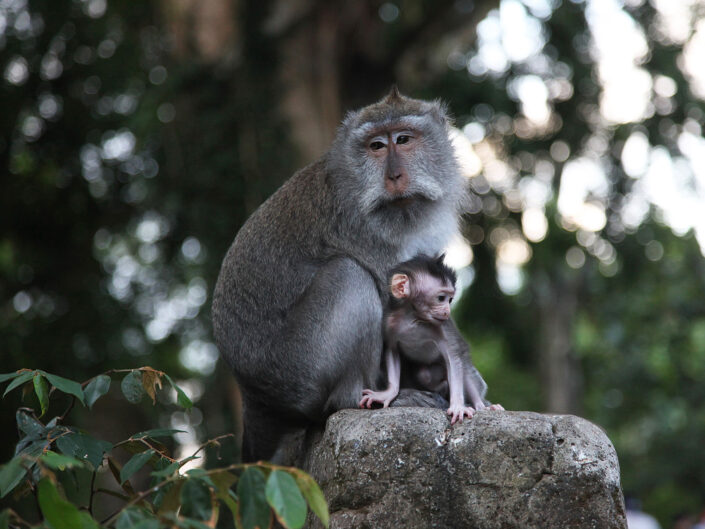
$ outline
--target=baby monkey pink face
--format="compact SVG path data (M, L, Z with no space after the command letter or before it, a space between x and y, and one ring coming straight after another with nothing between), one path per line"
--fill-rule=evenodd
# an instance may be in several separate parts
M393 275L391 282L391 295L400 300L406 299L412 305L417 318L430 323L447 321L450 316L450 306L455 294L455 286L446 278L439 278L427 273L417 273L412 282L408 275L399 273Z

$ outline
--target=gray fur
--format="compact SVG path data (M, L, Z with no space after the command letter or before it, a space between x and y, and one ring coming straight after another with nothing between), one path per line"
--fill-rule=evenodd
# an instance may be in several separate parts
M393 265L418 252L439 253L456 231L460 206L464 196L464 186L448 136L448 123L444 108L436 102L423 102L391 93L383 101L347 115L328 154L295 174L250 217L238 234L224 259L213 297L212 313L215 339L221 354L233 371L242 389L245 406L244 459L270 458L285 435L312 422L320 422L337 409L356 407L363 387L371 387L378 373L382 348L382 318L386 273ZM422 141L407 169L410 177L408 195L417 198L408 208L392 207L385 200L384 173L368 159L365 133L406 120L422 131Z

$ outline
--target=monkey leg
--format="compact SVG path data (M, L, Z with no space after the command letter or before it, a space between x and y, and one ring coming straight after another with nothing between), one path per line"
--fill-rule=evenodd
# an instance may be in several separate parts
M268 363L256 377L243 377L242 386L245 403L245 434L243 454L249 460L268 459L280 450L281 440L298 428L304 428L312 423L322 423L331 413L344 408L357 408L364 387L371 387L379 369L383 346L382 329L382 304L372 276L352 259L337 258L321 266L306 291L287 312L284 328L277 337L269 337L263 357Z
M401 389L398 396L389 406L394 407L429 407L447 409L449 405L448 400L448 386L445 366L441 363L425 364L416 362L404 357L401 363Z
M447 409L449 405L448 401L439 393L410 388L402 388L397 397L390 405L390 407L429 407L434 408Z
M273 411L262 405L252 401L245 396L243 404L243 435L241 455L242 461L246 463L267 460L276 464L289 465L295 464L296 454L296 449L301 447L295 442L302 439L304 431L303 422L300 418L288 416L277 410Z

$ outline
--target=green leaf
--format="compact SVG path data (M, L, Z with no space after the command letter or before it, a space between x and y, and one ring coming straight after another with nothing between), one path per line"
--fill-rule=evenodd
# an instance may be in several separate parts
M231 487L237 480L237 477L231 472L226 470L222 470L213 474L210 476L216 487L216 495L231 511L233 519L236 528L241 529L238 501L237 502L237 497Z
M177 394L177 403L183 408L188 410L192 408L193 404L189 397L184 393L182 389L177 386L173 386Z
M169 437L176 433L185 433L185 430L171 429L153 429L137 433L131 436L130 439L142 439L148 437L154 438L163 437Z
M111 377L107 375L98 375L89 382L84 391L87 407L90 409L97 400L108 392L111 384Z
M235 475L228 471L223 470L219 472L213 473L210 477L218 494L221 499L224 499L229 496L231 486L238 480Z
M212 512L212 506L210 489L201 479L190 479L182 486L180 494L181 508L180 515L199 520L206 520L210 519Z
M47 466L54 469L63 471L67 468L75 468L73 467L81 468L85 467L85 463L73 457L61 454L52 451L48 451L39 457L39 460Z
M115 525L116 529L130 529L136 524L144 519L144 515L142 511L138 508L134 507L129 507L121 512L117 520Z
M210 526L200 521L195 520L186 518L179 518L175 520L175 522L177 527L184 529L212 529Z
M119 446L127 452L134 455L135 454L143 452L149 447L151 447L161 454L168 455L168 448L160 442L154 439L150 439L149 446L141 440L126 439L126 440L119 443Z
M12 372L14 373L10 373L0 374L0 383L1 383L16 377L20 375L20 373L18 372Z
M159 478L166 478L170 476L179 469L180 465L179 462L173 462L164 468L160 470L153 471L150 475Z
M180 507L180 491L186 481L186 480L181 479L165 486L160 490L165 490L165 494L162 496L160 501L155 503L158 507L158 515L167 515L171 513L175 514Z
M47 373L43 371L39 371L39 373L43 374L54 387L63 392L75 396L85 406L84 393L80 383L55 375Z
M271 512L265 494L265 489L266 483L264 475L260 470L254 467L248 467L241 475L238 483L237 492L239 499L240 518L242 523L243 529L269 528L271 521Z
M189 462L193 460L196 460L201 458L202 457L197 455L193 455L179 461L180 465L182 466Z
M85 460L89 462L96 468L100 466L102 462L104 453L112 450L112 444L108 442L96 439L88 435L80 433L71 433L62 436L57 439L56 444L59 450L64 454L75 457L80 460Z
M124 465L120 473L121 484L128 480L131 476L143 467L152 457L157 452L153 449L149 449L145 451L135 455Z
M49 403L49 391L47 382L45 377L38 372L33 375L33 383L36 394L40 404L41 410L40 417L44 415L48 409Z
M24 478L27 472L27 470L23 464L24 462L23 458L19 456L16 456L0 468L0 498L4 497L18 485Z
M299 470L295 470L291 472L294 477L299 488L311 509L314 513L321 521L325 527L329 527L329 513L326 500L320 488L314 479L310 475L303 471Z
M99 529L98 523L86 512L79 511L77 507L62 498L54 485L48 478L43 478L38 485L38 499L40 508L47 522L51 525L53 529Z
M200 468L196 468L188 471L185 474L190 478L194 478L202 480L205 484L214 489L216 488L216 485L211 478L208 473L204 469Z
M145 392L142 383L142 373L138 370L133 370L124 377L121 383L121 389L125 397L130 403L135 404L140 402Z
M26 412L22 410L18 410L16 413L16 422L19 430L27 435L36 438L41 437L45 435L46 427Z
M294 478L285 471L277 470L273 470L270 474L267 480L266 487L266 499L275 511L277 518L285 527L293 529L298 529L302 527L305 522L307 510L306 502L301 493Z
M190 409L193 407L193 403L183 391L182 389L178 387L168 375L165 375L168 381L177 394L177 403L185 409Z
M147 518L136 524L129 529L159 529L163 527L159 520L154 518Z
M47 438L41 438L40 439L20 444L16 448L16 455L22 455L30 458L35 458L41 455L45 449L48 449L51 443ZM27 440L29 438L24 438L23 441Z
M9 384L4 393L3 396L4 397L11 391L32 379L35 373L31 371L27 371L20 374Z
M237 529L241 529L242 527L240 523L239 507L238 503L234 497L234 493L232 493L220 498L230 510Z
M155 518L148 512L146 510L135 507L130 507L123 511L119 516L114 529L157 529L160 527L159 520Z

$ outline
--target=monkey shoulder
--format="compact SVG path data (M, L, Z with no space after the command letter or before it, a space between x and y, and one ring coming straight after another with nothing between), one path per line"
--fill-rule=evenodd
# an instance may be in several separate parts
M313 236L321 224L317 220L323 216L327 216L331 206L327 194L321 191L325 184L324 163L320 160L299 170L291 177L254 212L240 231L237 237L249 241L253 238L257 238L257 243L261 245L265 241L271 243L286 242L290 239L298 240L303 236Z
M330 215L326 210L326 198L315 189L322 184L324 178L322 161L319 160L300 170L291 177L252 214L238 232L224 259L214 295L215 311L221 311L224 307L248 321L260 318L264 312L285 311L309 285L321 265L320 250L323 230L319 219ZM263 291L267 293L266 298L262 296Z

